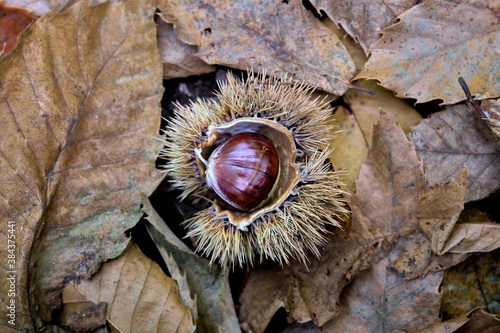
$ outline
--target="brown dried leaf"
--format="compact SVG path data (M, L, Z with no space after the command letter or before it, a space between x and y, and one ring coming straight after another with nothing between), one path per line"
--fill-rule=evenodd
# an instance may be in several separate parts
M469 175L469 181L465 197L465 203L484 198L500 187L500 146L497 141L484 122L475 110L464 105L449 106L443 111L432 114L429 118L424 120L417 126L413 128L409 136L414 145L419 157L423 160L427 180L431 186L444 181L451 181L457 178L458 174L465 164Z
M321 21L326 27L340 39L346 48L350 55L355 65L355 73L358 74L362 69L368 58L365 53L361 46L350 36L342 29L338 27L332 20L326 17Z
M395 125L386 114L382 113L378 123L374 128L373 144L366 163L361 168L360 177L357 182L357 192L352 201L351 206L353 214L352 228L349 241L334 235L326 248L321 259L311 258L307 269L298 263L291 264L283 269L276 267L273 279L268 278L265 268L260 267L250 272L240 298L240 321L254 332L262 332L273 313L282 305L288 312L290 320L307 321L309 317L316 325L321 326L339 313L338 299L343 288L362 270L368 268L372 259L381 255L380 248L392 246L400 236L418 230L418 225L415 212L419 196L424 190L424 180L422 167L410 142L408 142L402 130ZM266 294L253 292L259 289L271 290L283 289L279 296L268 297ZM300 301L304 303L305 308L294 305ZM296 285L299 293L293 292Z
M154 209L146 196L143 196L144 212L148 215L147 220L151 223L148 227L148 231L155 242L172 276L178 282L182 298L192 311L196 310L198 315L197 322L197 330L201 332L207 332L236 333L241 331L237 319L227 276L219 266L211 266L208 260L199 256L191 251L184 243L177 238ZM192 301L195 298L197 302L195 307Z
M355 83L358 87L373 90L376 94L372 95L353 89L349 89L344 96L344 100L351 106L352 112L341 106L334 113L335 125L340 132L331 143L331 146L335 148L330 156L330 159L335 169L345 169L349 172L343 180L345 186L348 190L353 191L355 181L358 177L361 166L365 161L368 154L368 150L372 142L372 137L373 127L378 118L381 110L389 114L402 129L406 133L410 132L411 126L415 126L420 122L422 118L419 113L405 102L395 97L393 93L379 86L373 81L362 80Z
M500 331L500 321L495 316L485 312L481 309L475 309L468 314L440 323L435 324L417 331L412 331L412 333L467 333L472 332L495 333Z
M106 302L102 302L97 305L92 306L80 312L73 312L68 315L67 321L67 325L69 329L73 332L89 332L93 331L101 326L106 324L105 311L107 304Z
M0 3L0 42L2 42L3 48L3 52L8 55L17 43L18 35L32 23L36 20L27 10L21 8L11 7L7 7Z
M497 52L500 46L500 20L490 8L494 0L486 1L464 0L459 2L427 0L401 15L399 23L382 31L383 35L371 48L372 54L364 69L356 78L366 78L379 80L383 86L396 92L397 96L417 99L418 104L439 98L446 104L453 104L465 99L463 92L457 81L458 77L463 77L469 85L472 94L478 99L492 98L500 96L500 83L497 79L500 75L500 59Z
M442 278L443 272L430 273L423 277L409 281L404 280L402 276L389 268L391 259L386 257L366 271L361 273L343 293L340 300L342 308L338 316L324 325L322 332L392 332L398 330L413 330L425 327L439 321L439 310L442 296L439 292L439 288Z
M473 309L477 307L485 308L489 313L500 314L500 304L499 300L500 290L500 274L498 258L499 250L491 253L484 253L473 255L464 262L450 269L445 271L442 285L443 297L443 311L448 318L457 317L466 314Z
M106 302L106 320L121 332L194 332L195 328L190 311L181 301L177 285L174 280L167 276L155 262L145 256L133 242L118 258L105 263L98 272L89 279L72 286L86 299L95 304Z
M488 252L500 247L500 225L495 223L479 222L457 223L460 214L463 209L463 204L466 191L467 181L467 170L465 167L460 173L454 182L438 183L424 194L421 198L417 208L417 215L419 222L421 228L431 241L431 247L434 252L440 255L448 252L455 253Z
M67 281L90 277L102 261L119 256L129 241L123 232L134 225L141 217L139 192L151 193L163 177L154 168L159 145L155 138L159 130L161 109L157 107L163 92L160 60L156 45L155 26L153 20L154 2L146 0L108 3L96 5L87 1L79 2L61 14L48 13L21 34L18 45L9 55L0 57L0 116L4 122L0 136L0 192L3 198L0 202L0 221L13 221L16 246L16 262L13 268L2 266L2 276L8 270L17 270L17 318L19 327L29 328L34 318L50 321L52 310L60 304L60 290ZM7 257L7 238L3 236L0 242L3 257ZM6 325L5 308L2 304L0 324ZM8 235L7 223L1 223L1 235ZM0 292L6 294L6 284L2 282ZM30 293L30 310L28 310L28 289Z
M451 253L447 253L443 255L436 255L431 249L431 242L422 231L418 230L412 234L405 237L401 237L396 244L393 250L399 253L389 266L399 272L404 274L405 279L414 279L418 277L423 276L430 272L436 272L445 270L461 262L467 258L468 254Z
M349 1L337 0L311 0L311 4L315 7L318 12L323 11L338 25L340 24L363 48L367 54L370 46L379 38L379 32L384 28L394 23L397 16L414 6L419 1L415 0L394 0L390 1L382 0L353 0Z
M163 79L181 78L193 75L199 75L207 73L214 72L216 68L215 66L209 65L199 58L196 54L198 51L198 47L186 44L177 38L172 24L167 23L160 18L156 20L157 24L157 34L158 46L163 64Z
M483 101L481 105L483 109L488 112L487 113L491 117L485 120L488 125L490 129L500 143L500 98L495 100L489 100Z
M354 65L348 53L338 38L334 35L308 11L302 6L302 2L298 0L271 2L263 0L256 1L244 0L233 1L215 4L207 0L160 0L158 4L166 21L174 24L177 36L186 43L199 46L198 56L209 64L220 64L231 67L246 70L250 69L290 75L322 90L341 96L348 89L348 84L354 73Z

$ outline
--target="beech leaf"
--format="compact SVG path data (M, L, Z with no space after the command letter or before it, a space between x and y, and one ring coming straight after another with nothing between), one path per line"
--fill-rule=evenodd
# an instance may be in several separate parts
M413 0L398 0L394 1L376 0L353 0L349 1L335 0L311 0L311 4L316 8L317 12L324 11L337 25L341 25L349 35L351 35L363 48L366 54L368 54L369 48L379 37L379 31L394 23L397 16L414 6L419 1Z
M247 327L254 332L262 332L275 311L284 306L289 315L289 321L294 320L302 322L313 320L316 325L321 326L340 313L338 302L341 291L361 270L368 268L372 259L386 255L380 248L391 248L399 237L419 230L415 211L418 201L418 195L423 193L425 184L422 167L411 144L406 138L401 128L397 127L383 111L373 131L373 143L368 155L367 162L361 167L360 176L356 183L356 192L350 205L353 213L352 226L348 241L337 235L332 235L320 259L311 257L307 268L297 262L291 264L283 268L275 267L273 278L269 277L269 268L259 267L248 274L240 299L241 306L240 317L243 327ZM280 291L271 293L275 288ZM267 292L258 293L259 289Z
M364 69L356 78L364 78L380 80L382 86L396 92L397 97L414 98L420 103L436 99L442 100L444 104L454 104L466 98L457 80L461 76L468 83L471 93L478 99L500 97L500 59L497 52L500 46L500 20L489 6L493 6L494 1L483 1L467 0L456 2L441 0L427 0L399 16L400 22L382 31L382 36L371 48L372 54Z
M21 34L16 48L9 55L0 57L0 115L4 122L0 136L0 215L2 236L8 234L7 220L12 222L17 252L14 267L2 266L2 277L9 270L17 270L17 318L19 327L38 326L52 318L52 310L60 304L60 290L67 282L90 277L104 260L116 257L124 250L129 240L123 233L140 219L140 192L151 193L163 177L155 168L155 162L160 146L155 138L159 130L161 110L158 106L163 91L160 59L156 45L156 33L153 17L155 10L154 1L142 0L96 4L86 1L79 2L62 13L49 12ZM7 258L7 237L0 239L2 255ZM6 325L5 307L2 303L1 324ZM0 292L6 295L6 285L2 282Z
M105 263L98 272L89 279L83 281L79 284L72 284L65 288L73 288L87 300L94 304L107 303L105 314L108 323L121 332L194 332L194 327L190 311L180 299L178 287L174 280L167 276L155 262L145 256L134 242L130 244L120 257ZM62 301L70 304L71 300L64 296Z
M261 70L280 75L285 74L325 91L338 95L346 91L355 70L353 62L341 41L308 11L304 8L301 1L295 0L272 2L262 0L256 1L241 0L224 3L216 3L206 0L160 0L158 5L162 11L161 15L168 22L174 24L176 34L185 43L199 46L198 56L209 64L218 64L244 70Z
M414 145L419 157L423 160L427 180L431 187L437 183L455 180L465 164L467 168L469 181L467 187L464 203L484 198L500 187L500 145L487 126L475 110L464 105L448 106L445 111L435 113L413 128L409 136Z

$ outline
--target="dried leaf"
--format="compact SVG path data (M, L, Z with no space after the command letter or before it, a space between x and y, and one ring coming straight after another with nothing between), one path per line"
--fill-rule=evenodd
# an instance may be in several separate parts
M413 331L412 333L466 333L473 332L494 333L500 331L500 321L495 316L485 312L481 309L475 309L468 314L440 323L438 323L417 331Z
M431 187L439 182L455 180L465 163L468 171L469 177L465 199L465 203L484 198L500 187L500 146L476 111L464 105L449 106L443 111L432 114L429 119L425 119L417 126L413 128L409 136L414 145L419 157L423 160L427 180Z
M99 271L90 280L85 280L78 284L72 286L89 301L95 304L106 301L106 318L110 324L122 332L194 332L195 327L189 310L182 302L179 296L178 288L174 280L168 277L155 262L145 256L133 242L128 247L121 256L104 264Z
M73 332L89 332L93 331L101 326L106 324L105 311L107 304L106 302L102 302L97 305L92 306L80 312L73 312L68 316L67 325L69 329Z
M431 247L434 252L440 255L448 252L455 253L488 252L500 247L500 225L495 223L480 222L456 223L463 208L463 203L465 195L467 183L467 170L465 167L460 173L454 182L438 183L424 194L421 198L417 208L417 215L419 222L421 228L431 241Z
M413 0L397 0L393 1L377 0L355 0L351 1L333 0L311 0L311 4L315 7L318 12L323 11L338 25L341 25L363 48L367 54L370 46L378 39L380 30L394 23L397 16L414 6L419 1Z
M486 1L464 0L459 2L427 0L401 15L399 23L382 31L383 36L371 47L372 54L364 69L356 78L378 79L384 87L396 92L397 96L417 99L418 104L440 98L446 104L453 104L465 99L463 92L457 81L458 77L463 77L469 85L472 94L478 99L492 98L500 96L500 83L497 79L500 75L500 59L496 51L500 46L500 20L488 6L493 4L494 0Z
M446 316L451 318L460 316L466 314L473 309L477 307L485 308L489 313L500 314L500 268L498 260L499 251L491 253L485 253L473 255L464 262L450 269L445 271L442 287L443 295L443 310Z
M368 154L368 150L372 142L372 138L373 126L379 117L380 109L389 114L402 129L406 133L410 132L411 126L417 125L422 119L418 112L405 102L395 97L393 93L379 86L373 81L362 80L355 83L357 86L374 91L376 95L372 95L353 89L349 89L344 96L344 100L350 105L352 112L341 106L336 111L334 115L335 124L340 132L331 143L331 146L335 148L330 156L330 159L335 169L345 169L349 172L343 182L348 190L354 190L354 185L355 181L358 177L361 166L365 161Z
M167 23L161 19L157 19L157 32L158 46L163 64L163 78L165 79L180 78L195 75L199 75L216 71L216 67L209 65L199 58L196 54L198 51L198 47L186 44L177 38L172 24Z
M208 260L195 254L175 236L151 205L147 197L143 195L144 212L148 215L147 220L152 224L148 226L148 231L159 248L171 274L178 282L180 276L186 276L191 294L191 298L196 297L198 314L197 331L202 332L218 332L225 333L240 332L239 324L236 315L227 277L219 266L210 266ZM178 284L185 289L185 283Z
M487 112L490 118L486 119L485 120L490 129L500 143L500 102L499 98L494 100L489 100L483 101L482 105L481 105L483 109Z
M430 272L436 272L445 270L461 262L467 258L468 254L451 253L447 253L443 255L436 255L431 249L431 243L427 236L422 231L418 230L412 234L405 237L401 237L396 244L393 250L398 253L396 259L391 262L390 267L403 274L405 279L414 279L418 277L423 276Z
M330 243L326 247L321 259L311 258L307 269L298 263L294 263L282 269L276 267L273 279L269 278L262 267L253 270L249 274L240 299L240 320L254 332L262 332L262 327L266 327L269 313L277 310L278 305L284 307L289 313L289 321L294 320L299 313L301 322L307 321L308 316L316 325L321 326L339 313L338 300L342 289L362 270L368 268L371 260L381 255L381 247L390 248L400 236L419 230L415 212L419 194L424 192L424 180L422 167L411 144L404 135L403 131L394 124L385 113L382 113L378 123L374 128L373 144L366 163L361 168L360 176L357 182L357 192L352 201L351 206L353 214L352 228L349 240L345 240L337 236L332 236ZM289 290L280 294L281 299L253 292L258 289L273 290L272 288ZM295 306L297 299L292 286L298 286L298 294L306 309L299 312ZM293 278L293 282L284 282Z
M361 46L350 36L342 29L338 27L332 20L326 17L321 21L326 27L340 39L346 48L350 55L355 65L355 74L358 74L362 69L368 58L365 53Z
M79 0L2 0L6 5L11 6L20 7L24 8L28 10L34 15L39 17L46 13L52 9L54 9L59 12L70 7ZM106 0L94 0L93 3L101 3Z
M10 7L5 6L0 3L0 41L3 45L3 52L8 55L17 43L17 39L19 34L30 24L36 20L28 11L22 8Z
M61 0L2 0L3 3L8 6L19 7L24 8L31 12L32 14L37 16L41 16L47 12L57 4L61 2Z
M423 277L409 281L403 279L403 276L388 268L391 259L387 257L376 264L366 271L361 273L343 293L340 301L343 307L338 316L323 326L322 332L392 332L396 330L413 330L425 327L439 321L439 310L442 296L439 292L439 286L441 282L443 273L441 272L430 273Z
M153 20L154 2L146 0L108 3L95 5L87 1L79 2L61 14L49 13L38 20L20 36L18 45L9 55L0 57L0 116L4 122L0 137L0 192L3 198L0 204L0 221L13 221L16 246L16 262L13 268L2 266L2 275L7 270L18 270L16 299L18 326L29 328L36 317L49 321L53 309L59 305L60 288L69 281L90 277L102 261L118 256L130 241L123 233L140 219L140 192L151 193L163 177L155 169L155 161L159 146L155 138L159 130L161 109L157 107L163 92L160 60L156 45L155 26ZM1 254L7 258L7 238L1 238ZM1 234L8 235L7 223L2 223ZM5 308L2 304L1 325L5 325ZM30 293L30 312L28 308L28 289ZM3 283L0 292L6 294Z
M198 56L209 64L219 64L240 69L266 70L278 74L287 74L312 86L340 96L348 89L348 84L354 73L354 65L348 53L338 38L334 35L308 11L302 6L302 2L298 0L271 2L262 0L258 1L241 0L216 4L207 0L185 0L181 1L167 0L160 0L158 4L166 21L174 24L177 36L186 43L199 46Z

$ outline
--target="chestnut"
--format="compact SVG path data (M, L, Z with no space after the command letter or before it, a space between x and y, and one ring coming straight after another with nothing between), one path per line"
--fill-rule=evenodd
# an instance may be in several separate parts
M320 257L320 248L328 242L329 227L345 228L349 217L346 193L340 189L343 172L330 170L325 163L331 152L329 145L335 132L331 118L332 112L329 102L311 98L312 88L286 77L267 77L263 74L249 73L248 79L238 80L231 75L220 86L216 101L197 100L186 106L178 105L165 130L164 147L160 156L168 161L165 167L173 186L181 191L180 200L189 199L195 204L212 202L183 223L188 230L187 236L196 239L197 251L224 267L242 266L266 258L285 264L294 258L305 264L309 261L308 252Z
M231 137L218 146L208 158L206 170L206 180L208 188L213 192L220 204L229 209L241 212L248 212L257 207L263 202L273 187L279 172L279 157L275 146L269 138L259 133L240 133Z

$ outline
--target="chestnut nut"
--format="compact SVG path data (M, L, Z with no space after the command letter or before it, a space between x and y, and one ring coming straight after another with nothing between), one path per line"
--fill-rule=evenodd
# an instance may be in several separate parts
M207 185L222 205L229 209L241 212L248 212L257 207L262 203L271 190L278 176L279 168L279 160L278 153L272 141L264 135L257 133L240 133L231 137L218 146L209 157L206 166L206 179Z

